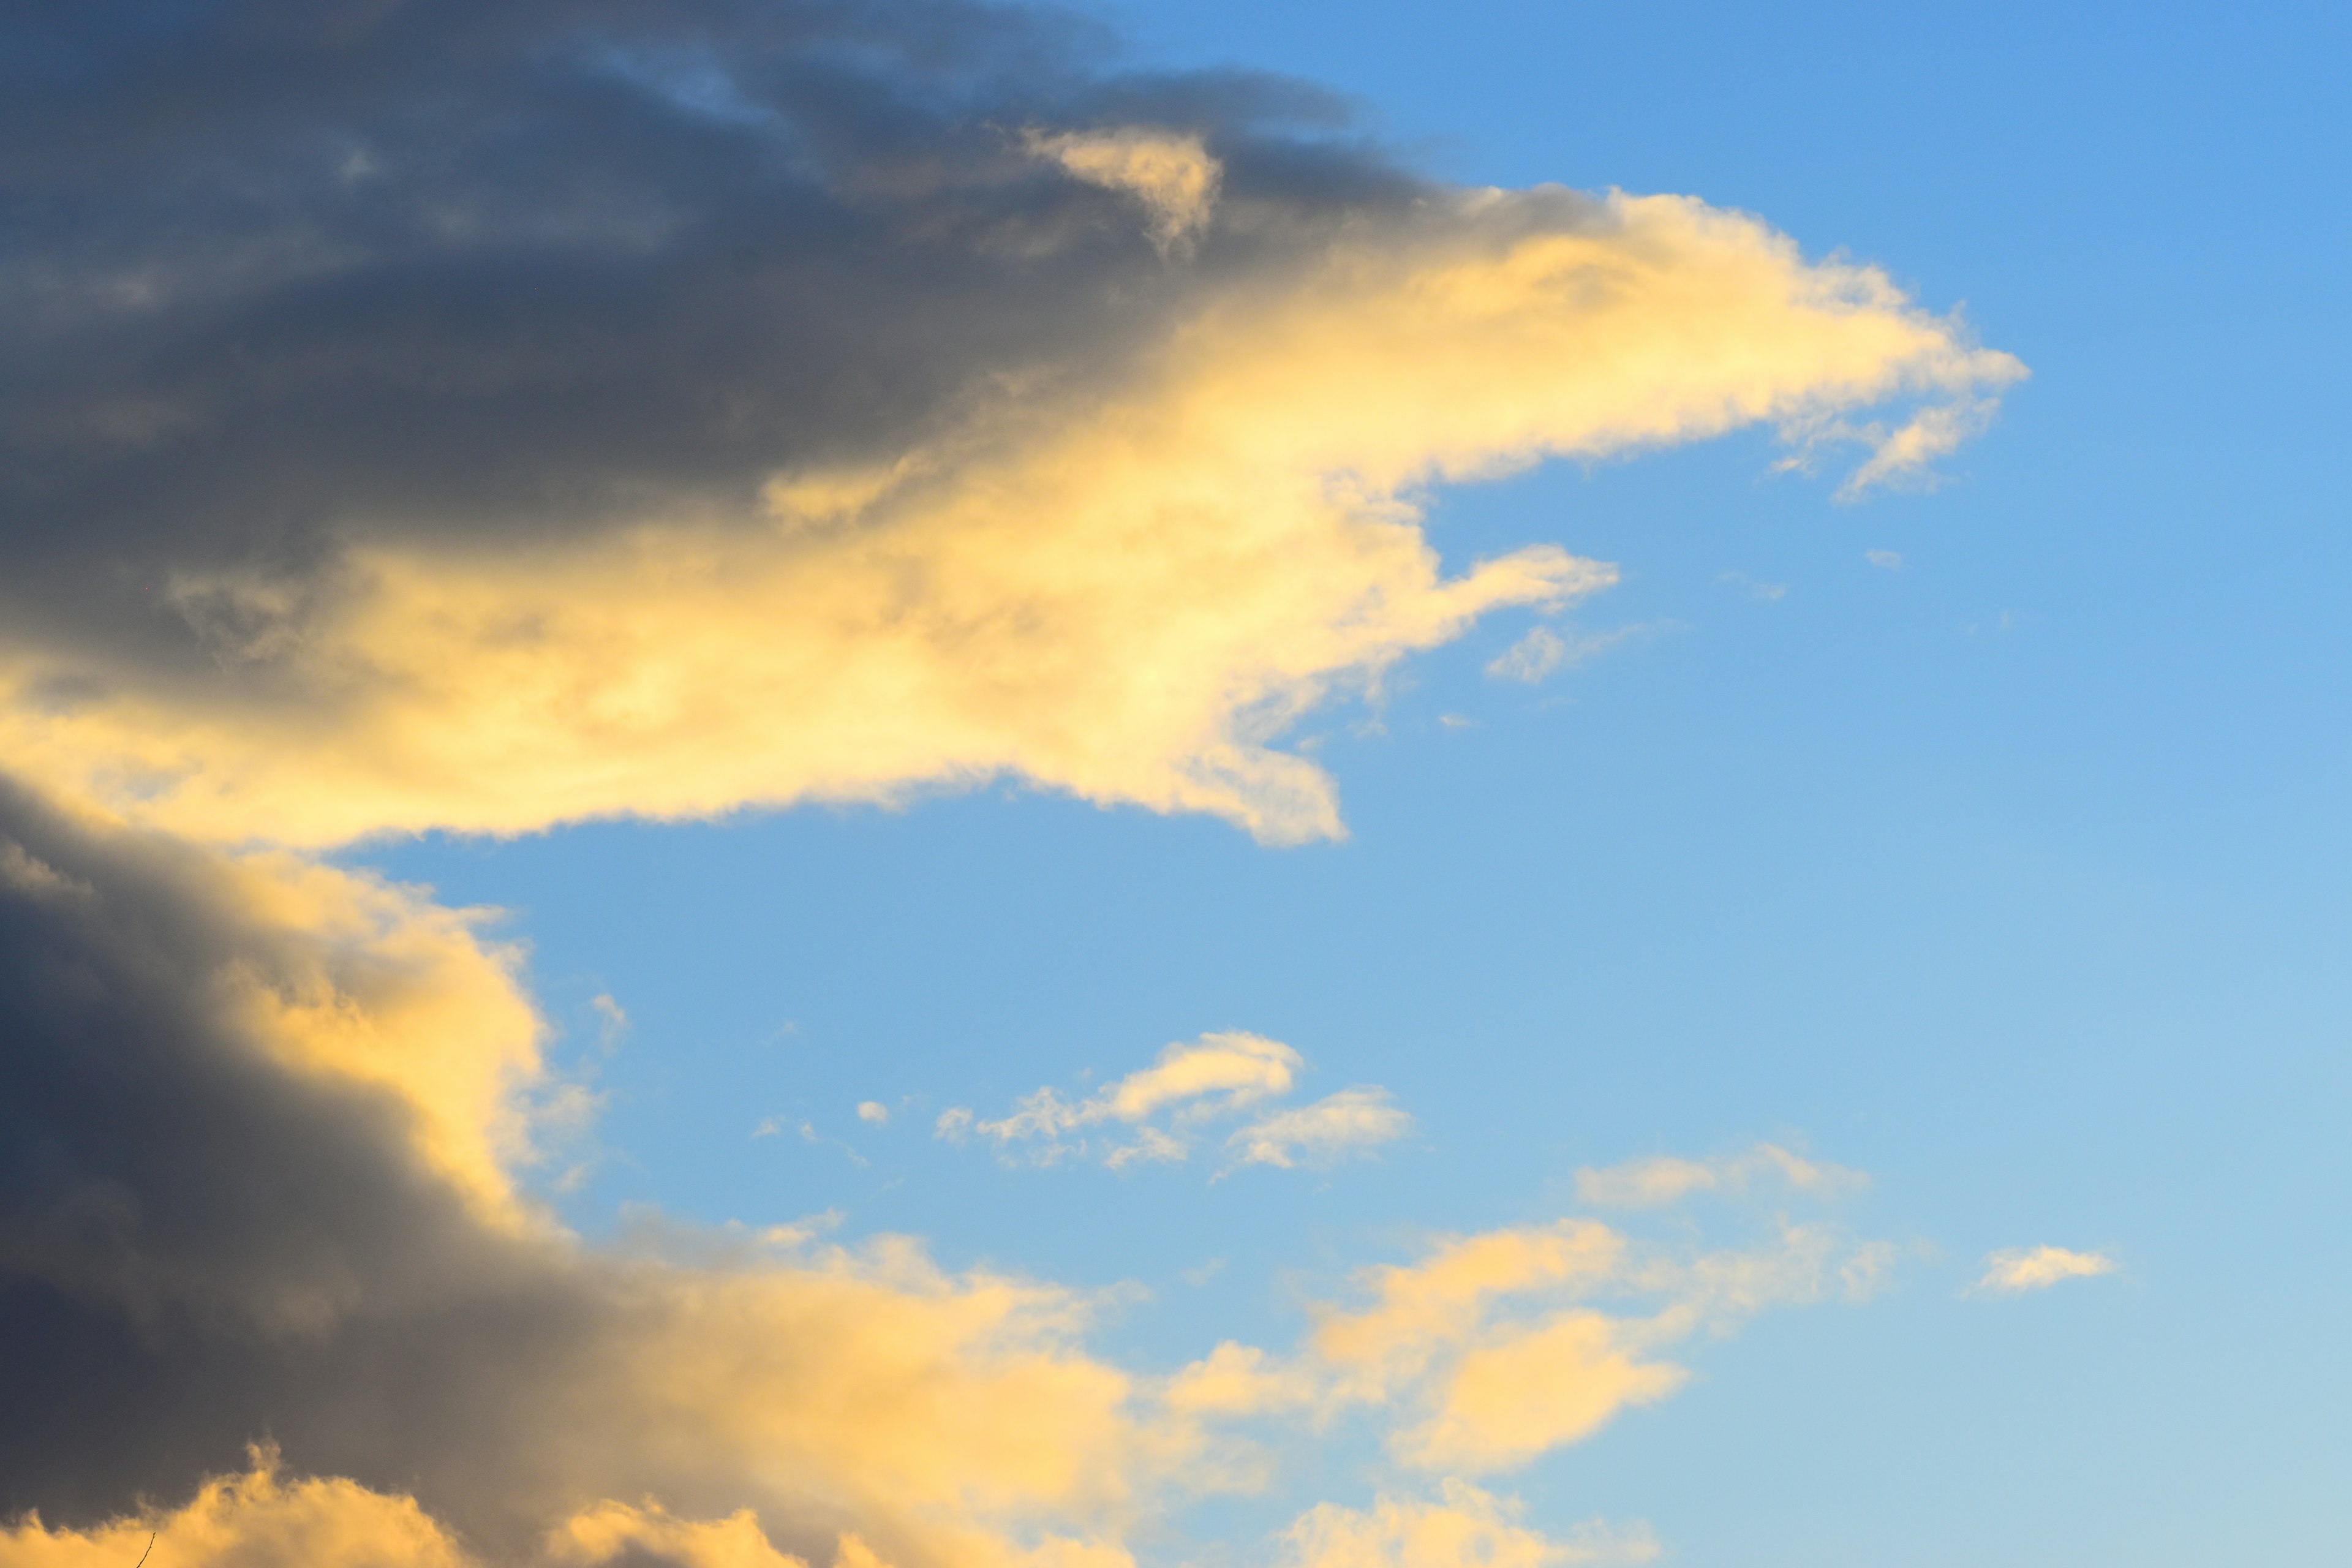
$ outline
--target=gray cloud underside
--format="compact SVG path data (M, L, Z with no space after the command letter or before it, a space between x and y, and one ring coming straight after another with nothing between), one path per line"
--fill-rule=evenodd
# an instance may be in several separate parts
M1340 125L1341 108L1313 89L1256 75L1111 73L1103 39L1072 18L929 0L893 5L381 2L373 4L38 5L0 17L0 542L13 563L0 607L23 642L163 666L204 664L184 616L158 604L173 571L257 567L301 584L352 538L547 536L700 509L748 511L760 479L781 467L895 457L1001 379L1107 376L1202 292L1296 252L1343 222L1406 210L1420 187L1371 156L1310 133ZM1186 268L1166 266L1127 197L1067 178L1022 150L1023 127L1151 123L1202 133L1223 164L1227 224Z
M1097 40L1070 21L954 5L19 5L0 24L0 616L24 643L206 679L191 626L158 597L173 571L255 563L302 579L353 537L582 532L664 509L747 503L776 467L889 455L949 416L983 374L1097 373L1161 328L1193 291L1355 215L1409 204L1412 183L1356 153L1280 135L1283 125L1337 123L1330 100L1261 77L1103 75ZM298 1468L407 1492L480 1540L520 1542L566 1506L655 1489L681 1511L740 1506L740 1478L638 1466L615 1474L559 1436L600 1418L598 1358L662 1309L625 1262L493 1232L414 1159L396 1098L288 1074L219 1016L215 981L225 963L271 965L270 936L238 925L200 851L74 826L12 788L0 795L0 832L71 890L0 881L0 1507L67 1523L171 1498L273 1436ZM1225 164L1225 201L1274 215L1171 270L1118 195L1058 176L1019 150L1020 126L1130 121L1200 130ZM819 1510L776 1539L822 1558L831 1541Z
M468 1215L457 1191L417 1166L403 1105L390 1095L304 1079L263 1058L218 1008L216 975L231 961L269 969L281 960L268 934L240 926L203 857L163 841L86 833L8 789L0 795L0 838L56 878L0 879L0 1005L10 1023L0 1061L0 1359L9 1396L0 1404L0 1514L34 1507L60 1521L125 1510L140 1494L177 1500L202 1474L241 1468L246 1443L275 1436L296 1464L393 1489L410 1486L491 1533L545 1500L534 1468L552 1462L548 1402L571 1384L590 1395L584 1363L628 1314L625 1280L555 1247L497 1235Z

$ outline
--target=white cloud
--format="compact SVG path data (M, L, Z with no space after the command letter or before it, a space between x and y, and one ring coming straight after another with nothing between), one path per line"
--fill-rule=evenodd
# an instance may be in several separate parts
M1864 560L1873 566L1890 571L1899 571L1904 566L1905 559L1901 552L1882 549L1871 549L1864 552Z
M1763 602L1777 602L1785 597L1789 591L1788 584L1760 581L1741 571L1727 571L1719 574L1718 580L1742 586L1751 598Z
M1073 1100L1047 1086L1022 1098L1008 1116L984 1120L965 1106L950 1109L934 1123L937 1137L961 1143L975 1134L990 1138L1005 1156L1048 1166L1068 1159L1092 1159L1114 1169L1187 1161L1202 1130L1211 1122L1234 1120L1291 1091L1306 1064L1293 1047L1245 1031L1214 1031L1165 1047L1152 1066L1127 1075L1088 1098ZM1274 1111L1231 1133L1224 1142L1234 1164L1322 1165L1402 1135L1412 1121L1379 1086L1358 1086L1304 1107ZM1087 1136L1099 1128L1110 1136Z
M1580 1169L1576 1175L1577 1193L1583 1203L1608 1207L1661 1207L1698 1193L1745 1194L1757 1181L1770 1179L1815 1196L1832 1197L1867 1185L1867 1177L1858 1171L1805 1159L1778 1145L1761 1142L1744 1153L1699 1161L1667 1156L1645 1157L1606 1167Z
M1286 1169L1300 1164L1322 1166L1405 1135L1412 1129L1412 1118L1393 1104L1387 1089L1376 1087L1349 1088L1305 1107L1275 1112L1231 1134L1226 1142L1240 1164L1264 1163Z
M861 1121L878 1126L887 1124L890 1114L887 1107L878 1101L867 1100L859 1103L856 1108L856 1114Z
M1980 1292L2016 1294L2048 1288L2069 1279L2095 1277L2115 1272L2120 1265L2105 1254L2081 1252L2047 1245L2035 1247L2005 1249L1987 1256L1985 1271L1973 1289Z
M1491 678L1537 684L1559 670L1574 668L1594 658L1628 642L1643 638L1663 628L1655 625L1635 624L1593 634L1569 629L1565 633L1537 626L1510 648L1486 665L1486 673Z

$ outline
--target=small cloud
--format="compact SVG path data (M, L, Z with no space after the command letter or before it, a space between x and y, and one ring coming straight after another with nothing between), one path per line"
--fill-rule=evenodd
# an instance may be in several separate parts
M2105 1254L2079 1252L2047 1245L2036 1247L2006 1249L1988 1255L1985 1273L1972 1289L1976 1291L2012 1295L2049 1288L2068 1279L2096 1277L2115 1272L2120 1265Z
M600 1017L600 1041L607 1048L614 1047L629 1027L630 1020L625 1010L610 994L598 994L591 999L590 1006Z
M1073 1159L1096 1161L1115 1171L1149 1163L1185 1163L1206 1124L1255 1114L1256 1119L1224 1139L1233 1164L1327 1165L1349 1153L1402 1136L1412 1122L1377 1085L1349 1089L1307 1107L1257 1113L1292 1090L1307 1064L1288 1045L1244 1031L1216 1031L1166 1047L1152 1066L1123 1076L1087 1098L1070 1100L1048 1086L1022 1098L1005 1117L984 1120L964 1106L945 1110L935 1121L935 1136L960 1144L977 1135L992 1140L1004 1159L1047 1166Z
M1343 1090L1306 1107L1276 1112L1233 1133L1226 1142L1238 1164L1264 1163L1287 1169L1301 1163L1322 1166L1405 1135L1412 1128L1412 1117L1392 1104L1389 1091L1377 1086L1361 1086Z
M772 1116L761 1121L751 1135L755 1139L777 1136L787 1131L796 1131L803 1142L811 1145L838 1149L856 1165L866 1168L870 1163L851 1145L842 1140L820 1133L810 1121L803 1120L795 1123L782 1116Z
M1857 1304L1874 1298L1888 1283L1898 1258L1898 1250L1891 1242L1873 1241L1863 1244L1839 1268L1840 1281L1845 1300Z
M1140 202L1150 216L1150 237L1163 256L1186 249L1211 217L1223 171L1201 137L1139 126L1107 131L1051 133L1034 129L1024 133L1023 147L1033 156L1059 164L1070 175L1085 183L1131 195Z
M1536 684L1559 670L1575 668L1595 658L1629 642L1644 639L1661 630L1670 629L1671 623L1631 625L1599 633L1586 633L1570 629L1564 633L1539 626L1485 668L1489 678Z
M1785 597L1789 591L1788 584L1759 581L1741 571L1728 571L1719 574L1718 580L1742 586L1752 599L1763 602L1777 602Z
M1796 1190L1828 1199L1868 1185L1865 1173L1830 1163L1805 1159L1778 1145L1761 1142L1745 1153L1700 1161L1664 1156L1642 1158L1606 1167L1580 1169L1575 1176L1579 1199L1589 1205L1608 1207L1662 1207L1698 1193L1717 1192L1741 1195L1760 1179L1775 1179Z
M878 1101L867 1100L859 1103L856 1108L856 1116L863 1121L878 1126L887 1125L890 1113L887 1106Z
M1987 395L1920 410L1909 422L1887 434L1877 424L1863 427L1858 435L1875 449L1836 491L1834 500L1854 501L1871 489L1887 484L1930 489L1941 481L1929 466L1988 427L1999 407L1999 398ZM1988 361L2007 361L1997 368L1995 385L2024 376L2024 366L2005 355L1988 356Z
M1906 562L1899 552L1881 549L1870 549L1864 552L1864 557L1867 563L1875 567L1889 571L1900 571Z
M1465 729L1476 727L1477 721L1465 715L1448 712L1439 715L1439 723L1448 729Z
M1189 1145L1160 1129L1146 1126L1140 1129L1136 1142L1112 1148L1105 1156L1105 1164L1113 1169L1121 1169L1139 1162L1180 1163L1189 1156Z
M757 1239L764 1246L787 1250L803 1248L818 1237L837 1229L845 1218L839 1209L829 1209L790 1223L767 1226L757 1232Z
M1195 1288L1205 1287L1226 1267L1226 1259L1221 1256L1209 1259L1197 1267L1182 1270L1180 1277L1186 1284Z

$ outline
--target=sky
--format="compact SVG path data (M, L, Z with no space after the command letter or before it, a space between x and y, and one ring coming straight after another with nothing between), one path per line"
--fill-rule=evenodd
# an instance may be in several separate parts
M968 1568L2337 1563L2352 1549L2347 1247L2352 713L2342 469L2347 20L2335 11L1106 3L1074 10L740 0L107 4L0 20L0 1568Z

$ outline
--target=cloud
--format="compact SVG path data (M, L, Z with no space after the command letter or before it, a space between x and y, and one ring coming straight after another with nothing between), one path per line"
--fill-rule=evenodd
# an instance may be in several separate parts
M1647 1563L1659 1556L1660 1549L1647 1524L1614 1527L1595 1519L1560 1536L1549 1536L1525 1526L1521 1505L1457 1481L1445 1484L1438 1500L1380 1498L1370 1510L1358 1510L1327 1503L1300 1517L1286 1533L1286 1565L1306 1568L1541 1568Z
M1054 1534L1108 1539L1124 1500L1161 1485L1189 1451L1124 1373L1083 1352L1089 1298L1003 1274L941 1271L908 1241L821 1247L809 1229L737 1238L650 1232L618 1251L583 1249L519 1194L492 1156L525 1158L536 1025L502 961L456 918L368 880L266 856L244 860L68 819L13 795L0 797L0 984L13 1025L1 1074L0 1282L11 1396L0 1430L0 1510L38 1506L68 1524L232 1470L246 1442L273 1435L292 1464L417 1504L494 1556L521 1551L575 1498L657 1498L689 1512L726 1514L746 1506L823 1559L852 1522L876 1551L909 1564L1006 1552Z
M1373 1273L1286 1358L1240 1347L1162 1376L1089 1351L1097 1297L994 1269L943 1268L908 1237L827 1245L814 1226L706 1231L642 1221L613 1246L583 1245L528 1194L534 1132L583 1106L541 1059L542 1023L488 917L305 854L413 829L514 834L599 816L682 818L818 800L886 803L1000 777L1104 805L1217 815L1275 844L1343 833L1333 781L1286 742L1301 719L1507 606L1554 611L1612 584L1614 569L1544 543L1448 569L1422 527L1432 487L1769 425L1798 444L1869 443L1851 488L1901 477L1958 441L2022 369L1856 264L1811 261L1763 222L1685 198L1449 188L1325 137L1328 98L1239 73L1105 75L1065 17L953 4L287 7L237 0L151 14L100 3L0 19L10 100L0 144L32 202L0 269L0 972L1 1511L0 1558L79 1565L164 1526L155 1563L569 1563L1127 1568L1129 1536L1204 1488L1254 1484L1266 1468L1233 1423L1360 1415L1412 1465L1504 1468L1668 1390L1664 1345L1827 1288L1838 1248L1794 1230L1751 1252L1666 1254L1572 1224L1444 1241L1417 1264ZM1106 1128L1116 1161L1178 1158L1212 1121L1243 1122L1237 1159L1310 1163L1403 1125L1375 1088L1278 1110L1304 1064L1278 1041L1208 1035L1076 1104L1042 1093L997 1123L950 1111L940 1128L1043 1149ZM1464 1494L1465 1538L1523 1550Z
M1973 1289L1980 1292L2016 1294L2048 1288L2072 1279L2092 1278L2115 1272L2119 1266L2115 1259L2103 1254L2080 1252L2052 1246L2015 1248L1994 1252L1987 1257L1985 1271Z
M1600 633L1561 632L1544 626L1534 627L1518 642L1486 665L1486 673L1492 678L1537 684L1560 669L1575 668L1625 643L1652 636L1662 627L1649 625L1632 625Z
M1776 1144L1761 1143L1745 1153L1703 1161L1662 1156L1639 1159L1607 1167L1580 1167L1575 1177L1577 1194L1583 1203L1604 1207L1648 1207L1670 1205L1699 1192L1743 1194L1760 1179L1771 1179L1797 1191L1819 1197L1834 1197L1867 1186L1867 1177L1860 1172L1803 1158Z
M329 1563L370 1531L392 1563L770 1563L764 1552L853 1568L963 1563L1126 1568L1129 1531L1206 1490L1265 1485L1269 1463L1251 1430L1366 1419L1403 1464L1442 1475L1509 1468L1672 1392L1687 1374L1660 1352L1774 1304L1824 1299L1844 1252L1825 1232L1790 1229L1749 1250L1662 1250L1580 1219L1438 1240L1413 1261L1365 1271L1287 1355L1233 1343L1166 1376L1116 1365L1086 1346L1099 1297L990 1269L945 1270L908 1237L827 1244L828 1216L793 1226L692 1230L644 1215L612 1247L580 1244L470 1151L527 1159L536 1026L502 960L466 921L382 884L267 854L239 858L69 817L14 793L0 797L0 978L14 1028L0 1067L0 1141L30 1155L0 1167L0 1309L12 1393L0 1429L0 1510L45 1512L0 1534L0 1562L78 1564L115 1552L142 1522L173 1535L172 1564ZM1296 1053L1259 1037L1225 1034L1178 1047L1080 1105L1106 1125L1185 1128L1190 1111L1248 1115L1297 1077ZM502 1100L451 1090L476 1079L431 1063L395 1072L357 1048L397 1019L421 1040L488 1012L450 1035L498 1068ZM218 1478L171 1515L138 1511L138 1498L179 1497L203 1474ZM239 1460L265 1435L284 1457Z
M1151 216L1150 237L1163 255L1183 245L1207 223L1223 175L1222 165L1209 154L1200 137L1139 127L1125 127L1105 132L1027 132L1022 141L1030 153L1055 162L1075 177L1105 188L1129 193L1142 203Z
M1687 1380L1687 1371L1655 1352L1702 1331L1720 1336L1770 1306L1819 1302L1841 1292L1858 1300L1843 1272L1874 1250L1848 1247L1822 1227L1789 1226L1756 1247L1680 1254L1638 1244L1605 1225L1574 1219L1440 1240L1421 1262L1366 1270L1358 1280L1363 1306L1324 1305L1298 1361L1326 1412L1363 1405L1383 1412L1391 1453L1410 1467L1455 1475L1512 1469L1555 1447L1588 1438L1625 1409L1665 1399ZM1643 1310L1610 1311L1601 1302L1640 1301Z
M117 1568L144 1561L156 1568L200 1568L233 1563L258 1568L472 1568L473 1559L449 1532L404 1495L382 1493L339 1479L282 1480L275 1450L256 1449L249 1472L208 1480L186 1506L168 1512L149 1510L82 1531L49 1530L36 1517L0 1529L0 1562L11 1568Z
M1244 1031L1218 1031L1165 1047L1152 1066L1129 1074L1086 1100L1072 1102L1047 1086L1021 1100L1014 1112L995 1120L980 1119L968 1108L950 1108L935 1121L935 1135L959 1143L974 1132L995 1141L1001 1152L1041 1165L1097 1155L1112 1170L1145 1163L1180 1163L1189 1158L1197 1133L1205 1122L1234 1118L1290 1092L1306 1063L1293 1047ZM1359 1086L1307 1106L1273 1111L1230 1133L1225 1142L1233 1165L1325 1165L1405 1134L1412 1121L1379 1086ZM1078 1133L1105 1125L1132 1128L1129 1141L1094 1144Z
M1296 129L1329 107L1308 90L1234 75L1097 79L1052 19L938 3L885 9L568 7L525 0L486 18L401 7L321 30L203 7L135 31L58 19L75 84L13 82L12 141L54 194L0 272L10 352L0 357L0 519L13 563L0 604L0 746L38 787L198 839L318 846L426 827L505 834L625 813L666 820L814 800L887 802L1002 776L1101 804L1219 815L1275 843L1342 832L1332 780L1285 742L1299 718L1505 606L1559 607L1609 585L1613 570L1541 543L1444 572L1422 527L1429 487L1773 425L1808 443L1894 407L1857 482L1894 476L1952 444L2021 368L1857 264L1811 260L1762 222L1683 197L1445 188ZM1165 261L1100 217L1140 200L1171 248Z
M0 1561L79 1565L131 1540L123 1518L174 1532L173 1563L334 1563L351 1531L379 1531L390 1563L770 1563L767 1553L841 1565L1127 1568L1129 1533L1206 1490L1264 1486L1271 1464L1253 1433L1366 1420L1402 1464L1440 1476L1510 1468L1671 1393L1687 1375L1663 1351L1777 1304L1825 1300L1852 1252L1822 1230L1793 1228L1745 1250L1662 1249L1580 1219L1435 1240L1416 1260L1364 1271L1287 1355L1233 1343L1165 1376L1115 1364L1087 1348L1099 1297L992 1269L945 1270L908 1237L825 1243L830 1216L792 1226L692 1230L644 1215L613 1247L583 1247L467 1151L527 1158L536 1025L503 962L466 922L395 889L268 854L239 858L69 817L11 794L0 797L0 980L15 1028L0 1066L0 1140L25 1157L0 1168L0 1310L12 1394L0 1430L0 1510L45 1510L0 1537ZM1097 1125L1186 1130L1193 1112L1250 1116L1297 1079L1296 1052L1260 1037L1225 1033L1176 1047L1077 1107ZM433 1065L395 1072L350 1046L488 1009L505 1035L473 1023L451 1035L499 1068L502 1100L451 1091L476 1079ZM181 1496L203 1474L218 1478L168 1520L135 1500ZM246 1445L268 1436L285 1457L239 1465Z
M938 1135L959 1140L971 1131L996 1140L1001 1149L1025 1146L1029 1159L1050 1163L1072 1152L1085 1153L1085 1144L1066 1142L1063 1135L1107 1123L1134 1125L1165 1110L1183 1126L1234 1114L1289 1090L1305 1061L1292 1047L1244 1031L1212 1031L1191 1042L1168 1044L1151 1067L1130 1073L1087 1100L1070 1103L1047 1086L1024 1098L1013 1113L997 1120L979 1120L966 1108L951 1108L937 1120ZM1114 1166L1139 1159L1182 1159L1190 1145L1164 1129L1141 1127L1137 1143L1110 1148L1106 1156Z
M1387 1089L1370 1085L1343 1090L1307 1106L1276 1112L1232 1133L1226 1142L1240 1164L1264 1163L1287 1169L1301 1163L1320 1166L1404 1136L1412 1128L1412 1117L1394 1105Z
M1751 598L1764 602L1776 602L1785 597L1789 590L1787 584L1759 581L1744 572L1731 571L1719 574L1719 580L1738 584L1745 588Z
M889 1111L887 1106L877 1101L868 1100L859 1102L856 1108L856 1115L860 1121L877 1126L886 1125L889 1119Z
M1864 552L1864 560L1873 566L1890 571L1900 571L1904 565L1906 560L1900 552L1881 549L1872 549Z

